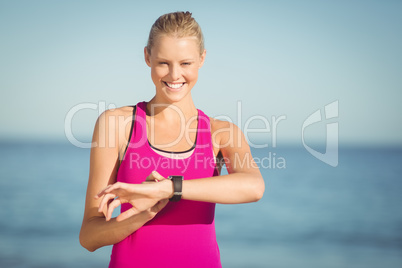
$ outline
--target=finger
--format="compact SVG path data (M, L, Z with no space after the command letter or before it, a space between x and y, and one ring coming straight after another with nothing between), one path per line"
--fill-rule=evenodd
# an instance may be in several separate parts
M95 196L99 198L100 197L103 195L107 194L119 189L123 189L123 190L127 188L127 184L126 183L116 182L115 184L109 185L98 193L98 194Z
M103 192L106 193L112 193L112 192L120 189L124 189L123 190L127 188L127 184L125 183L117 182L113 184L106 188L105 189Z
M105 194L102 199L100 204L99 205L98 212L102 212L105 206L106 205L108 204L110 200L112 200L117 196L114 194Z
M159 209L160 210L166 206L169 202L169 200L167 199L162 199L164 200L160 200L157 204Z
M160 211L166 206L169 201L168 199L164 199L162 200L161 200L154 205L151 209L151 211L155 212L156 213Z
M156 171L151 172L153 173L154 178L160 181L166 179Z
M108 186L104 188L95 195L95 199L99 199L101 196L105 194L105 190L111 187L113 185L108 185Z
M109 221L111 219L113 211L115 211L113 210L122 204L120 203L122 203L120 198L117 198L113 200L108 206L107 210L106 221Z
M153 173L157 171L154 171L150 173L147 177L145 181L149 182L152 181L152 182L156 180L155 179Z
M166 179L156 171L154 171L147 177L147 181L149 177L149 180L156 181L156 182Z
M129 218L134 215L138 214L139 212L138 210L133 207L129 209L117 216L116 221L122 221Z

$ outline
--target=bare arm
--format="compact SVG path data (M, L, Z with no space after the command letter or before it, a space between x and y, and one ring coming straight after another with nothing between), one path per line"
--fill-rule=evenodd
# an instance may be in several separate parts
M215 143L214 150L221 152L225 161L229 175L206 178L187 180L183 181L183 199L208 202L229 204L255 202L262 198L265 188L264 181L258 168L252 157L249 146L244 136L239 128L233 124L221 121L215 124L211 124L215 134L213 136ZM167 183L163 177L156 172L149 175L149 179L161 181L150 185L155 191L150 191L148 187L144 187L141 185L134 185L117 183L101 191L98 196L102 197L101 209L106 209L109 216L120 202L114 201L111 206L106 205L117 195L120 196L123 192L125 201L130 203L135 207L144 207L143 202L138 196L148 195L148 198L157 200L169 198L173 195L173 187L171 182ZM223 129L227 129L227 131L219 131Z
M214 147L221 152L229 174L227 175L201 179L187 180L183 182L183 199L227 204L230 203L242 203L255 202L262 198L265 188L263 179L257 165L254 161L248 144L242 132L236 125L226 122L211 119L211 128L213 135Z
M116 182L120 144L126 144L124 135L125 131L125 126L118 126L116 118L124 113L116 108L116 111L107 111L100 116L96 123L93 136L93 141L97 144L91 149L90 164L90 168L84 215L79 238L81 245L90 251L93 251L103 246L114 244L122 240L138 229L155 216L158 211L163 208L167 202L160 202L148 209L131 217L124 221L117 221L113 219L109 221L105 221L105 211L101 212L97 211L101 200L94 198L97 193L108 185Z

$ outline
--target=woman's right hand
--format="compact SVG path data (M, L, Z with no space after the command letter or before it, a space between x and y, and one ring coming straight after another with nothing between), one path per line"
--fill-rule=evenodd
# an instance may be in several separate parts
M125 203L130 203L132 207L119 215L116 219L117 221L121 221L141 212L151 209L150 213L156 213L166 205L164 200L162 203L161 201L169 198L170 192L172 192L172 182L162 177L161 175L154 171L148 177L145 183L139 184L133 184L118 182L108 186L99 192L95 197L97 199L102 198L98 211L101 212L105 210L106 221L110 220L114 209Z
M168 199L165 199L158 201L155 205L147 210L142 212L143 213L148 213L150 220L154 218L158 212L159 212L166 206L169 201Z

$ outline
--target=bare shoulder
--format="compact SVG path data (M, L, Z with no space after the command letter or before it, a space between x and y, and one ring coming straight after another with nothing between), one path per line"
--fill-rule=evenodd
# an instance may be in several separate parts
M109 109L105 111L101 114L99 118L103 118L102 117L109 119L109 117L126 117L131 116L133 112L134 106L124 106L122 107L115 108L113 109Z
M129 123L131 124L131 118L133 113L134 107L135 106L125 106L123 107L116 108L112 109L109 109L105 111L98 117L97 124L101 127L108 129L112 129L124 127Z
M218 119L210 118L211 132L212 138L215 146L217 146L221 148L225 146L229 146L233 147L234 145L235 147L238 142L240 138L241 141L243 138L243 134L240 128L235 124L231 122L219 120Z
M99 141L99 145L105 147L112 147L119 150L119 151L126 145L132 124L132 117L134 106L126 106L104 111L98 118L96 124L94 132L94 136L95 141Z
M234 123L217 119L213 118L210 117L211 132L212 134L220 130L227 129L235 127L237 127Z

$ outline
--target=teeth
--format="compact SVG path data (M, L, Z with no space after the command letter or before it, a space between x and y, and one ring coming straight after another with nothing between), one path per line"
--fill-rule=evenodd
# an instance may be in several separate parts
M183 86L185 84L183 83L177 84L173 84L166 82L165 81L166 85L167 85L171 88L177 89Z

